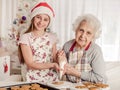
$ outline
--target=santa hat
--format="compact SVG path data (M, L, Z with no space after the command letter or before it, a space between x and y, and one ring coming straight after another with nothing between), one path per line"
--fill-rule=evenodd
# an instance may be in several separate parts
M53 18L55 15L53 10L52 7L45 2L41 2L39 3L32 8L31 11L31 19L38 14L47 14L50 18L50 22L48 27L52 26L51 25L51 21L52 23Z

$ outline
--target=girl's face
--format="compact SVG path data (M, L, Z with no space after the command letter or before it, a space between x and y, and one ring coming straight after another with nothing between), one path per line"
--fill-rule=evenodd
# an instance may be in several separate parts
M75 38L75 39L77 43L76 44L78 48L82 48L85 49L90 42L94 39L95 32L93 28L93 27L88 24L87 23L86 21L82 21L82 22L79 26L76 31Z
M34 18L34 21L33 21L35 29L38 30L45 30L48 26L50 22L50 19L48 15L44 14L38 14L40 15L36 15Z

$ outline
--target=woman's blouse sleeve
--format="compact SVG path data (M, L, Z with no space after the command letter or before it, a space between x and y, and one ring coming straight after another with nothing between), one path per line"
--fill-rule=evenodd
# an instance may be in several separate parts
M95 47L92 53L90 54L92 55L89 54L91 58L91 63L90 63L92 67L92 70L88 72L82 72L81 74L81 78L84 80L92 82L96 82L97 84L97 82L106 83L107 81L107 79L105 69L105 64L102 52L100 47Z

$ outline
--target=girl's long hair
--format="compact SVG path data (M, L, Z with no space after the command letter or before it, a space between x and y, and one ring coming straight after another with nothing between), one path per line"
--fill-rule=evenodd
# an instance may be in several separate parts
M21 64L25 64L23 63L25 62L24 59L20 45L18 47L18 54L19 60ZM34 27L34 24L32 23L33 19L32 19L31 23L28 29L27 29L25 33L29 33L29 32L33 31Z

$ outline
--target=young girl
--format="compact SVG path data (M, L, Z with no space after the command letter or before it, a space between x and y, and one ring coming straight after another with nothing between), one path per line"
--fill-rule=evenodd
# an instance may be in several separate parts
M45 2L40 2L39 4L35 5L31 11L31 24L28 30L20 37L19 44L20 48L19 48L21 52L21 57L24 57L20 59L22 64L22 67L23 68L23 66L26 67L27 72L26 73L22 72L23 76L23 79L29 82L31 82L36 81L45 83L47 82L56 81L57 79L57 75L55 71L55 70L58 71L59 69L58 65L59 64L55 63L56 59L56 37L53 33L49 32L47 32L47 27L48 29L51 25L51 22L54 16L54 13L52 8ZM24 69L22 69L22 70L26 70Z

